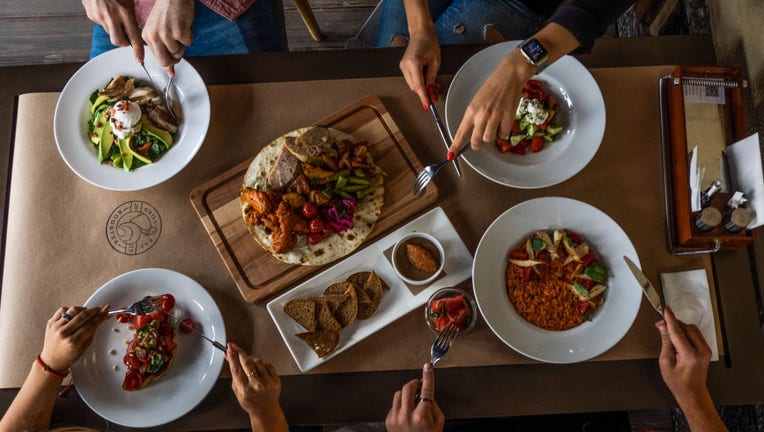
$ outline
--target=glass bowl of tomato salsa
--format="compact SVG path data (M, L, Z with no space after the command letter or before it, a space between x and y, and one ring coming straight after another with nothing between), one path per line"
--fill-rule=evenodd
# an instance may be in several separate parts
M477 318L477 306L472 296L462 289L450 287L440 289L431 295L424 308L425 320L428 325L434 332L439 333L451 322L458 328L458 335L465 334L474 328Z

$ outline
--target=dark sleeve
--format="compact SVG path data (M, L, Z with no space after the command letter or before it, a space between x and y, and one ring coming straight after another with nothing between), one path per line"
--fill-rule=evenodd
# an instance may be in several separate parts
M554 22L564 27L576 37L580 46L574 53L589 53L593 47L595 39L603 34L607 28L611 24L633 4L636 0L569 0L562 3L554 12L548 22Z

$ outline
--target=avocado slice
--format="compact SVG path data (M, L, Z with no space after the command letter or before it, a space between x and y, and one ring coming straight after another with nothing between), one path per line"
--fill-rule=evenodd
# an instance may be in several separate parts
M128 150L132 155L134 157L146 164L150 164L153 162L152 161L132 148L129 144L130 140L133 137L131 137L125 141L129 142L128 143L127 148Z
M91 114L95 114L96 108L104 102L106 102L109 98L109 97L105 95L101 95L96 98L96 99L90 109Z
M92 143L98 146L102 138L102 132L107 124L109 123L106 117L106 108L96 114L95 120L93 128L93 132L96 136L91 135L90 137ZM96 125L100 123L102 125L99 127Z
M129 146L129 137L124 139L118 139L118 143L123 163L123 167L126 171L130 172L132 165L133 154Z
M114 138L110 124L107 122L102 128L98 144L98 162L103 163L108 157Z
M173 139L171 134L167 131L159 128L152 125L146 120L144 115L141 120L142 127L150 134L154 136L164 143L166 148L169 149L173 144Z

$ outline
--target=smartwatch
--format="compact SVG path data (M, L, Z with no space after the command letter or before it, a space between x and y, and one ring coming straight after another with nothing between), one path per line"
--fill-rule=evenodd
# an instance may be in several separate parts
M531 38L521 43L518 47L523 55L530 64L536 66L538 73L542 72L548 65L548 52L537 39Z

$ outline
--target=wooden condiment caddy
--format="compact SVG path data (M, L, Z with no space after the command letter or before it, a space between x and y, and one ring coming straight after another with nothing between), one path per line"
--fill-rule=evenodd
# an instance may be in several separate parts
M738 68L690 66L678 66L671 75L660 78L661 133L664 163L664 179L669 250L675 254L708 253L723 249L736 249L751 243L755 238L755 232L745 229L737 233L729 233L721 224L708 231L702 231L694 224L698 212L691 212L691 194L689 180L690 161L688 155L688 126L685 116L685 107L684 85L712 86L724 92L725 102L720 108L723 126L724 141L723 146L728 146L748 135L743 89L748 85ZM719 192L710 204L724 213L730 209L724 207L732 194L727 192Z

